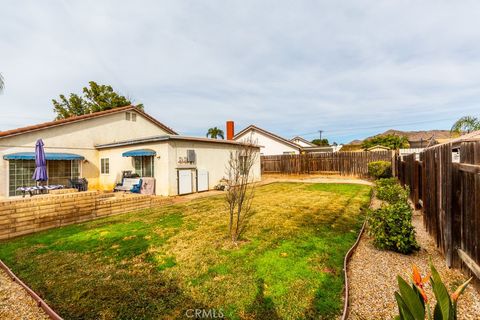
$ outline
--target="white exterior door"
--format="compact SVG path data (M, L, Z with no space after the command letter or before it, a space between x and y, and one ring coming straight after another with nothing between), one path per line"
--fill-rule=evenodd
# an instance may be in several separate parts
M209 188L208 171L203 169L197 171L197 178L198 192L204 191L208 191Z
M186 170L178 170L178 192L180 195L183 194L188 194L193 192L192 177L192 170L188 169Z

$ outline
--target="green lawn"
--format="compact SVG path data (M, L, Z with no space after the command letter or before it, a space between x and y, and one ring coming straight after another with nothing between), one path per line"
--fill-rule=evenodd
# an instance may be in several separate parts
M363 220L362 210L369 203L370 187L361 185L277 183L257 188L253 207L255 212L249 228L238 246L231 245L227 237L227 214L222 196L204 198L185 203L120 215L87 223L65 227L0 243L0 256L14 272L46 300L64 319L184 319L186 310L195 308L220 309L228 319L330 319L340 314L342 306L343 273L342 268L344 255L354 242Z

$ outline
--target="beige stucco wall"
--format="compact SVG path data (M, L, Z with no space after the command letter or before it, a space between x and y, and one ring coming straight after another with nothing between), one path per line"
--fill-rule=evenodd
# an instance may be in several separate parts
M248 140L253 141L257 144L261 146L261 151L262 155L281 155L287 152L295 154L299 154L299 148L296 148L281 142L253 129L251 129L235 139L237 141L243 141Z
M186 157L189 149L195 150L196 156L196 160L195 169L203 169L208 171L209 175L209 189L213 189L219 182L222 178L227 176L226 172L228 160L232 151L238 150L242 147L236 145L216 143L212 143L192 141L183 141L173 140L169 142L169 195L175 195L178 193L177 186L177 172L178 168L192 167L190 166L177 163L180 157ZM257 154L255 164L253 168L253 179L258 182L261 178L260 156Z
M158 143L152 143L104 149L100 149L97 166L100 167L101 158L109 158L110 170L109 174L100 174L100 190L113 190L115 184L121 182L121 175L122 171L129 170L134 171L133 157L124 157L121 155L125 152L141 149L150 149L155 151L156 155L154 158L154 173L156 194L161 195L168 195L168 153L169 151L167 142L162 142Z
M99 178L99 162L98 151L93 147L97 144L102 144L131 139L136 139L140 138L167 134L162 129L144 117L137 113L136 122L126 120L125 112L121 112L116 114L111 114L100 117L26 133L15 136L0 138L0 197L4 197L8 196L8 161L3 159L3 155L19 152L33 152L35 149L35 144L38 139L43 139L46 152L59 152L72 153L84 156L86 161L82 161L82 176L88 179L90 189L104 189L103 180Z
M226 167L231 152L239 149L239 146L226 144L191 141L171 140L167 141L138 144L129 146L115 147L99 150L98 166L100 166L100 158L109 158L110 168L110 173L107 175L100 175L101 187L106 190L112 190L115 184L121 181L121 172L125 170L134 170L133 161L130 157L121 157L124 152L141 149L150 149L156 151L154 163L154 167L156 187L156 195L173 196L178 194L178 185L177 170L180 168L188 168L192 170L201 169L207 170L209 174L209 189L213 189L226 174ZM178 158L187 156L187 150L195 150L196 156L196 164L192 165L178 164ZM257 154L252 177L255 181L259 181L261 177L260 158Z

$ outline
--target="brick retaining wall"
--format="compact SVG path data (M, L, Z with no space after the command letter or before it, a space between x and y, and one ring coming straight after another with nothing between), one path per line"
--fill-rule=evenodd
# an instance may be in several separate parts
M7 239L48 229L86 221L102 217L144 209L159 205L166 201L158 197L147 195L113 193L103 193L96 191L87 191L85 192L73 192L57 194L40 195L28 198L15 199L0 201L0 239Z

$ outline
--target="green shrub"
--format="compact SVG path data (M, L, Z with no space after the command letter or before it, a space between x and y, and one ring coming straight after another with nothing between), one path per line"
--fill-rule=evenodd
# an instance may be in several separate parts
M382 178L375 181L377 187L384 187L388 186L397 185L398 183L398 182L397 178L395 178L391 177L393 178Z
M368 172L370 176L376 179L383 178L388 178L392 177L392 171L391 162L385 161L377 161L373 162L368 163Z
M369 234L374 237L373 243L377 248L390 250L402 253L407 254L419 249L418 245L415 238L415 231L411 223L412 215L412 210L407 201L399 201L392 204L382 206L380 209L374 210L370 210L367 217L369 228Z
M381 200L385 201L391 204L401 201L406 202L408 201L409 190L408 187L405 189L399 184L395 178L388 178L386 179L380 179L376 181L376 197Z

